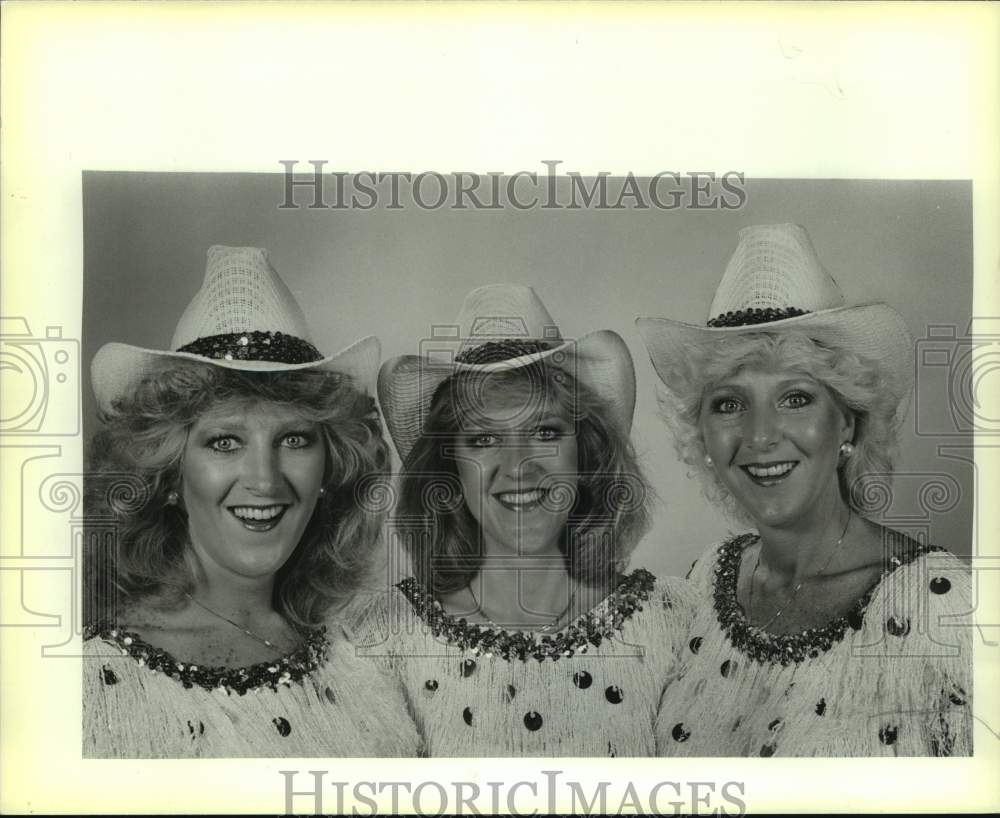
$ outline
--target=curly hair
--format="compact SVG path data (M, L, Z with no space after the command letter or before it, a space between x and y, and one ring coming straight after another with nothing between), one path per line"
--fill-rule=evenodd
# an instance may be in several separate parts
M743 368L757 368L775 371L793 371L807 375L826 387L836 404L854 418L854 454L842 463L837 473L842 498L858 513L863 513L870 487L891 473L898 429L897 402L883 387L880 367L874 361L840 349L827 346L801 332L753 332L721 337L708 343L693 342L680 346L661 372L662 384L658 392L662 417L672 432L678 457L701 478L707 498L721 505L733 517L744 522L752 522L704 460L706 452L699 425L703 395L714 384Z
M642 473L628 435L611 422L597 396L568 372L543 363L491 373L460 372L445 380L434 393L421 435L404 461L395 525L407 525L411 532L404 540L417 578L436 594L464 588L480 571L483 561L480 527L464 503L455 460L448 451L478 402L488 401L491 394L529 389L529 403L536 408L553 405L575 426L578 451L578 480L566 527L559 543L569 575L591 586L620 572L637 541L648 531L651 490ZM568 491L564 485L553 482L552 493Z
M184 557L189 541L187 518L182 508L169 502L169 494L179 486L185 446L190 429L207 410L222 402L263 402L292 407L303 419L318 424L326 452L322 494L295 551L276 574L273 601L275 609L300 628L317 625L330 608L347 600L364 577L371 554L380 536L382 517L359 501L358 483L370 476L385 473L389 460L374 399L357 390L348 376L320 370L257 372L228 369L208 364L166 361L143 379L132 395L121 397L100 418L105 428L94 436L90 451L89 483L101 486L101 473L133 476L143 488L141 501L125 508L106 495L88 489L87 497L93 513L111 515L116 521L117 537L109 560L114 582L92 580L92 593L107 594L109 586L127 598L158 598L157 604L172 605L193 586L193 578ZM107 614L111 600L90 601L94 619Z

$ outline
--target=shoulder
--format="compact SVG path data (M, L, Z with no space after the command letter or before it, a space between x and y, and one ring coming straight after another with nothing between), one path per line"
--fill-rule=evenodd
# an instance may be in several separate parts
M714 579L718 571L737 567L744 551L758 542L759 536L754 532L747 532L738 535L734 535L705 549L701 557L694 561L686 577L689 582L694 586L700 587L714 584Z
M390 589L369 595L353 606L350 617L340 619L332 629L343 633L351 643L359 647L372 647L386 643L393 633L399 633L399 624L405 620L413 619L416 615L411 599L416 587L415 580L405 580Z

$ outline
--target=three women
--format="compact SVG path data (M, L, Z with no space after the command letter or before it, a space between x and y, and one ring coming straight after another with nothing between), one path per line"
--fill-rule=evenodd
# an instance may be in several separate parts
M412 573L373 606L354 628L355 649L315 629L338 596L349 593L374 538L379 517L358 498L358 481L381 470L385 457L371 400L365 394L365 342L329 360L286 340L307 336L272 320L187 328L174 353L102 351L93 376L108 426L110 463L126 462L146 476L155 501L123 527L118 582L127 593L127 614L95 628L89 651L110 660L87 679L89 737L94 755L279 754L276 736L299 739L298 755L416 753L411 715L428 755L935 755L971 753L969 629L941 626L968 613L968 576L954 557L864 519L865 485L888 471L898 409L908 391L910 340L899 315L883 304L849 308L800 227L776 225L744 229L704 327L656 318L637 322L666 390L664 404L683 461L700 471L718 505L757 528L708 552L685 582L622 569L646 526L648 493L629 441L636 386L631 359L622 338L606 329L568 343L531 289L497 284L468 294L453 341L424 356L404 356L382 365L378 388L383 414L404 465L390 534L412 559ZM258 707L233 709L242 688L287 694ZM256 287L249 303L270 304L270 287ZM350 710L356 683L368 718ZM119 714L157 712L149 725ZM287 347L277 364L260 350ZM134 691L157 690L153 708ZM197 702L191 691L217 691Z

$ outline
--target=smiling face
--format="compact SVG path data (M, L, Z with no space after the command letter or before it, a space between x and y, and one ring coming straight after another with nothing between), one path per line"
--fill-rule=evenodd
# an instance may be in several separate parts
M201 416L189 432L181 470L184 506L188 516L190 547L206 572L257 578L275 574L294 552L314 511L323 480L326 455L318 427L287 406L257 402L230 402L219 404Z
M707 454L712 458L714 470L724 485L760 527L793 528L807 526L812 520L835 509L841 502L837 473L840 444L853 438L854 418L839 406L827 388L807 375L786 371L742 369L707 388L702 399L699 425Z
M487 555L556 554L576 495L578 480L578 449L574 423L553 399L540 400L537 392L515 384L489 390L479 398L478 411L463 418L462 429L455 437L454 461L468 511L480 526Z

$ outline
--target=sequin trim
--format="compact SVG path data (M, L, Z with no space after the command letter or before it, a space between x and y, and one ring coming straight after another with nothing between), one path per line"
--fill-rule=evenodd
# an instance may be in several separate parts
M716 328L723 327L734 327L767 323L808 314L810 311L795 307L775 308L750 308L743 310L729 311L707 321L707 326Z
M508 660L525 660L532 658L540 662L547 660L555 661L572 656L577 652L586 653L591 646L599 647L605 639L612 639L623 630L625 624L649 599L655 584L655 576L643 569L638 569L623 578L615 590L597 607L581 616L553 635L505 629L467 622L464 618L457 619L445 611L437 600L413 577L402 580L397 586L423 621L430 626L432 634L464 650Z
M489 364L547 351L553 347L551 343L544 341L535 341L520 339L505 340L485 342L460 353L455 357L456 362L475 365Z
M144 641L135 633L108 623L99 623L85 628L84 639L99 638L118 647L123 655L128 656L152 672L161 672L179 682L186 688L197 686L209 691L220 690L241 695L256 689L269 688L273 690L296 683L300 683L325 660L329 646L325 626L311 631L303 645L295 652L271 661L240 668L208 667L177 660L171 654Z
M311 363L322 360L322 356L312 344L295 336L278 332L247 331L201 337L181 347L176 351L194 354L210 359L221 360L233 360L264 361L291 364Z
M714 607L721 628L735 647L755 662L787 665L818 657L843 639L849 628L860 629L865 611L879 585L889 573L927 553L946 550L938 546L919 545L902 557L893 557L884 569L880 578L855 604L848 612L823 626L807 629L797 634L775 635L749 624L745 612L737 600L737 589L740 561L744 550L759 541L759 534L747 533L728 540L720 547L714 571Z

